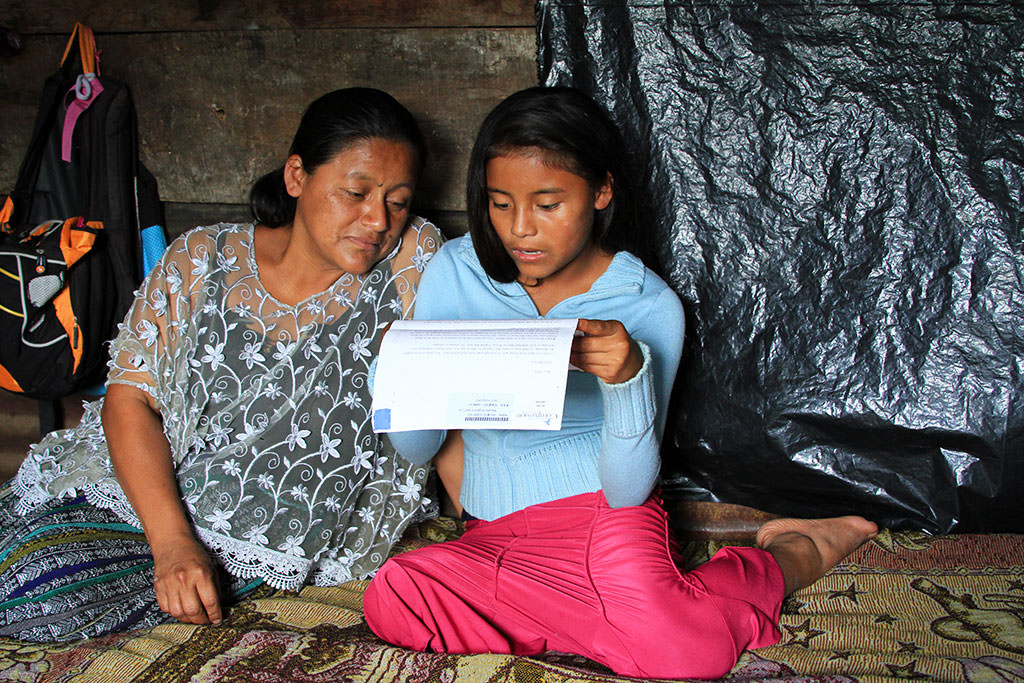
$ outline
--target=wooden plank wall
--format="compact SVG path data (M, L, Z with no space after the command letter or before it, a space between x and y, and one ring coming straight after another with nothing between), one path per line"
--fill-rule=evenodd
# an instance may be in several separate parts
M318 95L341 86L372 86L391 92L417 116L427 138L431 158L418 195L418 211L434 219L450 235L464 231L463 175L473 135L484 114L505 95L537 82L533 0L312 0L272 1L168 0L125 3L108 0L51 0L43 2L8 2L0 15L0 25L22 34L23 52L0 60L0 195L10 191L28 141L43 82L56 68L75 20L93 27L102 56L102 74L126 81L132 89L138 114L142 160L158 180L172 236L198 223L247 218L247 193L253 179L282 163L303 107Z

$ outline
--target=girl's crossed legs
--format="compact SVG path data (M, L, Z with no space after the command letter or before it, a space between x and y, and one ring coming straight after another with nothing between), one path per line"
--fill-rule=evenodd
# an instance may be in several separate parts
M471 521L461 539L394 556L379 571L363 598L367 623L383 639L411 649L455 653L491 652L530 655L550 650L580 654L611 667L617 674L642 677L717 677L729 672L743 650L775 643L780 635L775 625L785 593L785 577L770 553L758 548L723 548L708 562L687 574L679 571L665 513L655 496L641 506L610 509L599 491L537 505L490 522Z

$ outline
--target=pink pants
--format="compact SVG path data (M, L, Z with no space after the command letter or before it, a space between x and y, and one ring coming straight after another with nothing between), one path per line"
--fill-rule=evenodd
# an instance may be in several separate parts
M708 562L685 575L676 566L677 551L659 500L653 496L642 506L611 509L599 491L536 505L491 522L471 521L460 539L401 554L384 563L363 597L366 623L382 639L413 650L453 653L508 653L527 656L550 650L580 654L608 666L620 676L715 679L729 672L744 649L761 647L778 642L777 618L785 592L782 571L768 552L754 548L723 548Z

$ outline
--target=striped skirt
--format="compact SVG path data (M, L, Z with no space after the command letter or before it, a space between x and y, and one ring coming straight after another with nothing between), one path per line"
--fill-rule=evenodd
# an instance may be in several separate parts
M153 586L153 558L142 530L120 520L113 512L93 506L82 497L41 506L23 518L13 514L14 495L10 483L0 487L0 637L39 642L68 641L132 629L148 628L170 619L158 606ZM258 586L262 581L246 582L222 573L222 595L237 599Z

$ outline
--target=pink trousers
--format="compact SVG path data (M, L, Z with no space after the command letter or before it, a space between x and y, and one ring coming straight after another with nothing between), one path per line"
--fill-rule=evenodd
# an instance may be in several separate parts
M780 637L776 624L784 594L784 579L778 564L767 552L754 548L723 548L708 562L688 574L679 571L677 549L659 500L653 496L642 506L611 509L599 491L533 506L490 522L472 520L460 539L401 554L384 563L364 595L364 611L368 625L382 639L414 650L453 653L508 653L527 656L550 650L584 655L625 676L673 678L718 678L729 672L743 650L774 644Z

